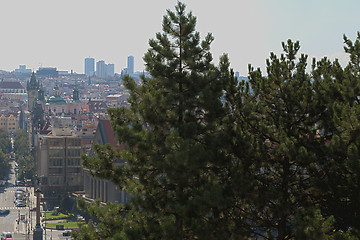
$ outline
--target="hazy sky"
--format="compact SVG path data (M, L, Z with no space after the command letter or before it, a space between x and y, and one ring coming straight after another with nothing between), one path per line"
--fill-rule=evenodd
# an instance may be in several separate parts
M73 70L79 73L84 73L84 58L90 56L106 62L115 64L115 73L126 67L127 55L133 55L135 59L135 70L144 70L142 58L148 47L148 40L161 30L162 18L166 13L166 9L174 10L177 0L137 0L133 1L105 0L0 0L0 69L12 71L22 63L35 70L40 66L47 67L56 67L60 70ZM216 0L189 0L184 2L197 18L197 29L203 38L209 31L216 37L212 45L212 52L216 64L221 53L229 53L232 68L247 77L247 67L249 63L256 67L263 68L270 52L281 53L281 42L288 39L299 40L301 45L301 51L311 56L346 59L343 49L343 33L353 40L360 29L360 0Z

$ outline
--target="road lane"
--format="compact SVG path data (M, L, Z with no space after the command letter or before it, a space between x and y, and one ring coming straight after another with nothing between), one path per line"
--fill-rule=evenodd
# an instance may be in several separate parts
M0 233L5 232L12 232L16 235L28 234L32 232L31 230L35 222L34 213L29 210L33 207L34 200L33 187L21 187L15 186L16 176L13 169L14 169L15 162L11 162L13 168L9 175L9 179L5 186L0 188L0 210L8 209L10 211L8 214L4 214L0 215ZM26 207L16 207L14 203L15 197L15 193L17 189L21 189L25 191L26 201ZM19 221L21 215L24 215L25 218L21 221Z

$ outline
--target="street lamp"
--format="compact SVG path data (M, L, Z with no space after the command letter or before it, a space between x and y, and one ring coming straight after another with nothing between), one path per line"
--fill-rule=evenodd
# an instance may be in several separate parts
M41 193L40 189L36 189L35 191L37 199L36 200L36 226L34 230L33 236L33 240L43 240L43 231L40 224L40 193Z

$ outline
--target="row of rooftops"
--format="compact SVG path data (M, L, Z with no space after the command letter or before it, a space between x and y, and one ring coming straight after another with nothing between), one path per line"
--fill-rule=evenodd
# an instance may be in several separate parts
M21 83L20 82L10 81L0 81L0 89L20 89L25 90L25 89Z

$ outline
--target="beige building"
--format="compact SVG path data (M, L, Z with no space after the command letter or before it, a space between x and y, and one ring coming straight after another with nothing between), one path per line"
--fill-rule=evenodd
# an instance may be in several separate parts
M83 172L81 164L82 145L80 137L72 136L70 132L62 129L53 129L53 135L38 135L35 145L36 147L36 163L37 175L39 179L39 186L44 195L45 200L50 206L50 207L57 203L58 197L62 195L67 192L83 191Z
M14 133L17 129L18 131L19 123L18 118L18 114L14 114L16 113L12 114L1 114L0 117L0 129L2 129L8 132L9 133Z
M15 94L25 93L25 89L21 84L20 82L15 82L1 81L0 84L0 93L17 93Z

